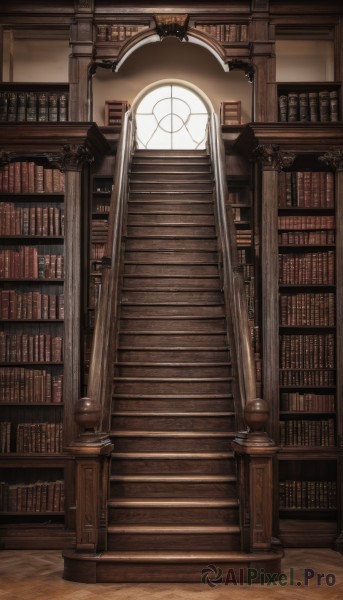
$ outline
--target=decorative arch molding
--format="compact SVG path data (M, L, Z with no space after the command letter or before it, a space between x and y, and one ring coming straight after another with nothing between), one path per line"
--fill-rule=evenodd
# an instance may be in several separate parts
M130 55L143 46L150 43L161 42L161 38L157 33L155 28L150 28L142 31L122 43L122 45L115 47L109 43L105 45L96 45L95 55L95 59L90 65L90 75L94 74L98 68L110 69L114 72L118 72L121 67ZM211 52L226 73L234 69L240 69L244 71L249 81L253 81L254 68L250 59L248 60L243 60L236 58L232 58L232 55L228 55L224 46L213 37L202 31L191 27L187 29L187 39L179 43L191 43L199 45Z

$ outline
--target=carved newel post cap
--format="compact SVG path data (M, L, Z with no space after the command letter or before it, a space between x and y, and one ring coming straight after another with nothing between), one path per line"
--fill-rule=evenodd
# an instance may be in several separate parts
M245 422L248 426L251 432L256 434L260 434L264 429L267 423L268 418L269 414L269 408L268 404L264 399L256 398L256 399L249 401L245 407L244 412L244 416Z
M86 435L93 434L95 429L99 423L101 413L100 408L98 404L95 399L86 397L78 399L76 403L74 416L76 421L78 425L84 429Z

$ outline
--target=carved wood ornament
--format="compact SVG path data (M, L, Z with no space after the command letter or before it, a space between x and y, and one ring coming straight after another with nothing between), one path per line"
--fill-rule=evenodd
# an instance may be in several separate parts
M188 41L187 30L189 18L188 14L176 14L171 15L153 15L156 23L156 31L159 36L161 40L165 37L172 36L176 37L181 41L183 40Z

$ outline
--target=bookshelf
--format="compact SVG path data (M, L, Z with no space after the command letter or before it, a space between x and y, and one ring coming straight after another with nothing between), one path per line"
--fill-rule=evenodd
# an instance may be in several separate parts
M289 82L277 84L278 106L278 120L281 122L305 122L309 123L322 122L337 122L340 118L340 84L336 82L296 83Z
M12 83L0 82L0 122L67 122L69 119L69 83Z

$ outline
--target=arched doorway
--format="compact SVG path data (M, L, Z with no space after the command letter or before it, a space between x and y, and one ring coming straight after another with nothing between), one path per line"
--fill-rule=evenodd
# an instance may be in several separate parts
M193 89L178 82L164 82L149 89L138 101L134 110L137 130L136 132L137 148L142 149L205 149L209 110L201 96Z

